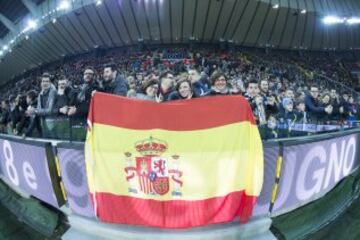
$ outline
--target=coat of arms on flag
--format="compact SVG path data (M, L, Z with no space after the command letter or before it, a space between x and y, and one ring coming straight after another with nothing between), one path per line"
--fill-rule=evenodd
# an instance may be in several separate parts
M170 189L170 177L173 182L173 189L171 192L172 196L182 196L181 189L183 183L180 178L181 178L183 173L179 170L180 160L180 155L175 155L171 156L171 160L161 156L168 148L167 142L151 137L151 135L149 138L135 143L135 148L142 156L136 156L134 161L130 152L126 152L125 155L126 166L124 170L127 174L126 179L129 184L129 193L138 193L138 190L148 195L164 195L168 193Z

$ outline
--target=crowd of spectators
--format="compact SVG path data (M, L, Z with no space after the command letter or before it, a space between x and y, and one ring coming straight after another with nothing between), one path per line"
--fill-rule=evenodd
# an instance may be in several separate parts
M89 105L94 92L99 91L149 101L160 102L223 95L243 95L250 103L262 136L265 139L307 134L306 125L355 126L360 118L359 97L353 90L357 85L356 79L352 79L339 59L335 60L334 56L318 54L314 56L298 52L270 51L262 49L222 49L212 46L165 46L161 47L149 46L106 50L98 49L94 52L67 58L28 72L14 79L0 89L1 106L0 111L0 132L23 136L50 137L44 133L54 132L59 119L75 122L81 126L85 125ZM302 125L303 129L296 128L295 125ZM355 55L352 62L356 62Z

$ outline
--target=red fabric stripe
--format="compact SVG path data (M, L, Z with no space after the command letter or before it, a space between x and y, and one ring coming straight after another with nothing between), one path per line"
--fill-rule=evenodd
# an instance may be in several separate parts
M249 103L241 96L224 96L200 98L188 100L182 100L163 103L160 104L148 101L143 101L132 99L101 93L96 93L91 102L91 109L89 113L89 120L92 122L131 129L144 130L157 128L161 129L177 131L184 131L197 130L211 128L239 122L248 121L255 125L255 121ZM96 108L96 114L94 114L93 108Z
M100 220L104 222L134 225L139 225L151 227L172 228L183 228L196 227L219 223L224 223L232 221L235 217L239 216L242 223L246 223L251 216L252 210L256 202L256 197L252 196L248 196L242 191L237 191L229 194L223 197L217 197L203 200L191 201L178 200L164 201L148 200L124 196L119 196L108 193L96 193L96 200L98 205L97 214Z

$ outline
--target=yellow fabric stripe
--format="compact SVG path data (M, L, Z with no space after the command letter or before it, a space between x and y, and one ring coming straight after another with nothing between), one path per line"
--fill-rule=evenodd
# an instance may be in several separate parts
M90 192L106 192L118 195L125 195L148 199L167 200L174 199L170 192L176 188L176 183L170 179L170 190L165 196L150 196L141 192L137 176L131 180L131 184L126 181L125 166L136 166L135 158L142 155L135 150L135 143L142 140L147 139L151 136L164 141L168 144L168 150L161 156L168 159L169 169L180 169L184 175L180 178L183 183L181 190L183 200L198 200L225 195L231 192L245 190L248 195L258 196L261 190L263 178L263 154L262 143L256 126L246 122L242 122L204 130L188 131L171 131L155 129L151 130L133 130L99 124L94 124L87 140L86 149L86 162ZM139 193L133 194L128 192L129 187L136 188ZM170 156L179 155L179 159L175 160ZM129 159L125 155L129 151L132 155Z

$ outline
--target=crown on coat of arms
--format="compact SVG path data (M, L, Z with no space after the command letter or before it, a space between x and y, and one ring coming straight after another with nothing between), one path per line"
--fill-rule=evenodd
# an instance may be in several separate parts
M136 142L135 145L136 150L142 155L144 156L148 156L150 155L155 156L153 155L159 156L163 153L168 149L168 146L166 142L159 139L154 138L151 136L147 139L146 139Z

